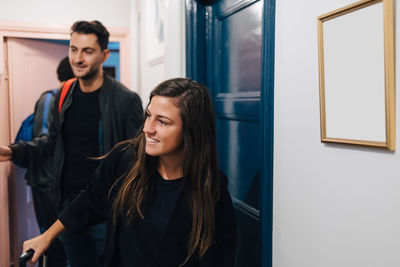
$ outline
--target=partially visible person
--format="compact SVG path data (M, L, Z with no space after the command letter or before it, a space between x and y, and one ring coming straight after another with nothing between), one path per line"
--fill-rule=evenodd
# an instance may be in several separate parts
M51 172L52 164L52 156L45 156L47 157L32 158L26 166L22 166L27 168L25 176L28 183L31 187L35 214L41 234L54 223L57 218L57 210L54 202L55 198L54 193L54 180ZM52 113L48 111L53 109L56 90L51 90L43 93L37 101L35 105L33 120L33 138L43 135L47 135L48 126L53 119ZM66 259L61 242L56 238L50 246L47 252L47 267L62 267L66 265ZM68 57L64 57L60 62L56 70L58 79L60 83L60 88L67 80L75 78L71 68ZM39 263L39 267L43 266L42 257ZM46 101L48 106L46 108Z
M25 161L32 158L53 155L53 168L52 172L55 185L54 191L56 198L55 203L60 211L67 206L87 185L93 176L99 162L90 158L101 156L119 142L134 137L143 121L143 110L140 97L103 72L103 64L107 59L110 52L107 48L109 39L109 31L98 21L77 21L72 25L69 52L69 61L77 81L74 82L64 99L60 100L62 94L58 94L52 111L54 120L49 129L49 135L36 138L30 142L19 142L8 146L0 146L0 161L12 159L16 163ZM63 244L68 261L71 267L91 267L100 266L99 259L104 250L106 230L106 223L99 223L79 233L66 231L59 237Z
M44 234L25 242L23 251L30 249L35 250L32 260L33 264L48 246L49 242L66 229L76 232L85 231L89 227L101 221L108 220L107 243L104 258L104 266L110 267L145 266L176 267L180 266L229 267L233 266L236 246L236 226L232 203L227 187L227 178L218 170L216 146L215 120L212 102L206 87L190 79L178 78L164 81L151 92L150 101L146 109L146 118L139 137L118 144L103 160L88 187L59 215L59 219Z

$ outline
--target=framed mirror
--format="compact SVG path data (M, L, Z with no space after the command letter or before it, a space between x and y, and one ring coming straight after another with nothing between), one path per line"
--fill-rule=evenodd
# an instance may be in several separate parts
M321 141L380 147L395 151L395 101L394 46L393 0L363 0L318 17L319 76L320 96Z

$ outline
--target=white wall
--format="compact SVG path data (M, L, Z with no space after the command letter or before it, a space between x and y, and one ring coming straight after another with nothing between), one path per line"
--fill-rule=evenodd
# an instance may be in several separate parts
M15 0L11 1L7 0L0 0L1 11L0 14L0 20L42 23L48 24L53 23L56 25L70 25L77 20L99 20L107 27L128 27L130 20L130 0L115 0L111 1L101 0L42 0L38 1L24 0Z
M131 88L132 89L140 94L139 83L139 44L140 40L139 33L139 22L140 24L139 15L139 8L138 1L131 1L130 20L130 29L131 51ZM142 100L143 102L143 97Z
M160 0L163 6L165 19L164 21L165 41L163 46L158 46L149 42L149 36L155 31L151 25L152 18L148 17L149 12L153 7L148 0L140 0L137 6L140 14L138 14L140 21L139 35L139 53L138 57L139 61L139 90L142 97L143 105L146 106L148 102L150 92L155 86L166 79L185 76L185 50L184 7L185 1L179 0ZM153 57L152 54L158 54L159 50L148 51L154 47L163 49L161 57Z
M322 144L320 140L318 65L317 24L318 16L355 2L350 0L310 0L305 2L296 0L280 0L276 2L275 87L274 202L274 238L273 243L274 267L400 267L400 138L399 134L400 116L397 112L397 140L396 153L378 149L342 145ZM400 27L399 18L396 22L397 57L396 77L400 77L399 39ZM398 2L395 6L395 17L400 15L400 8ZM398 92L396 102L400 104ZM396 88L399 93L398 82Z

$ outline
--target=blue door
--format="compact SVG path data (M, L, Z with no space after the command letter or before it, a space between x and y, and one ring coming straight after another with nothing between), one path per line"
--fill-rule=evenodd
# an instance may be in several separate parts
M216 0L200 1L187 1L186 11L187 33L187 76L205 83L210 90L216 110L218 151L220 169L229 177L229 187L233 200L238 226L238 242L236 262L235 266L271 266L272 220L272 135L273 89L273 59L270 54L273 47L273 37L265 35L272 29L274 8L269 1L241 0Z

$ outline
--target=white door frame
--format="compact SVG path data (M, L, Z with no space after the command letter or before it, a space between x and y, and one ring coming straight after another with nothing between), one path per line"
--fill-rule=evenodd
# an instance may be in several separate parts
M6 145L12 142L10 134L10 116L9 112L10 108L8 79L7 58L7 48L6 39L9 37L42 39L65 40L69 40L70 36L70 25L56 27L48 25L23 22L4 22L0 21L0 125L0 145ZM9 209L8 180L10 177L10 163L0 163L0 249L0 266L10 266L11 260L14 260L14 265L18 264L17 259L10 259L10 244ZM131 85L130 73L131 69L130 54L130 33L128 28L108 28L110 35L110 41L120 43L120 60L121 82L129 88Z

